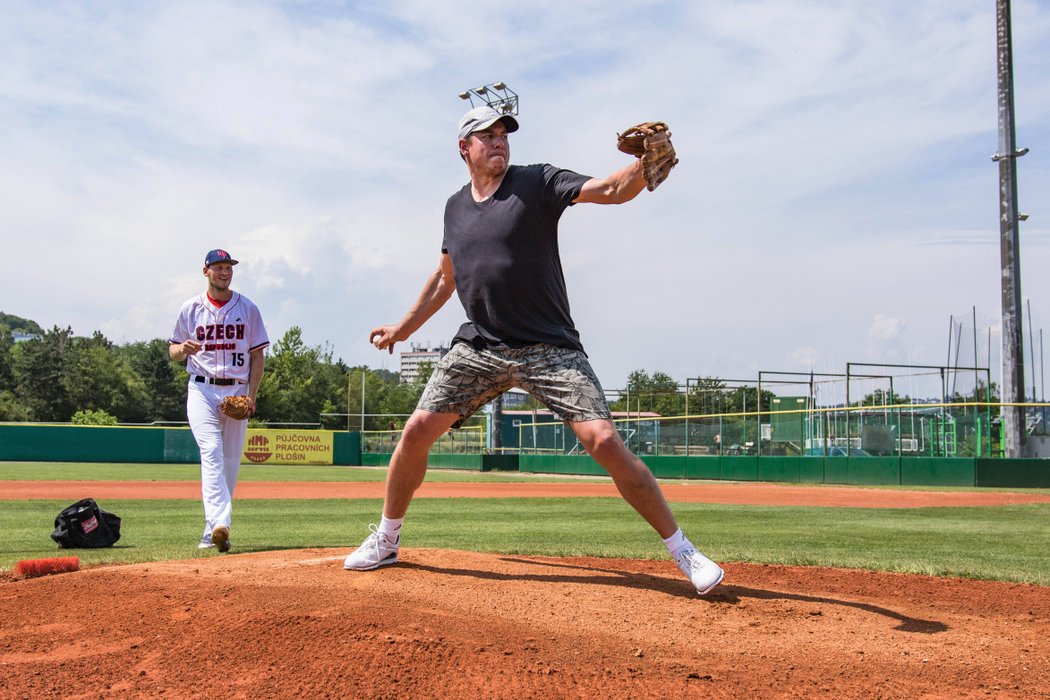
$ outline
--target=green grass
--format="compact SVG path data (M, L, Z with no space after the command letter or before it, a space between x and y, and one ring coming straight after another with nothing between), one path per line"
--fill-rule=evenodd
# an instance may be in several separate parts
M1050 586L1050 504L997 507L900 509L761 507L675 503L673 509L682 526L698 546L717 560L854 568L1032 583ZM416 499L403 532L405 547L435 547L520 555L578 555L656 559L668 556L656 535L620 498L530 499L456 499ZM202 504L194 500L108 500L101 506L123 518L121 541L113 548L100 550L59 550L49 537L55 515L69 503L53 500L3 501L0 510L0 569L9 570L18 560L76 554L84 566L217 556L213 551L195 549L203 522ZM352 548L367 534L366 525L377 520L382 502L375 499L235 501L232 539L236 553L318 547Z
M0 462L0 490L4 480L115 481L198 481L200 476L198 464L170 464L47 462ZM246 464L241 467L238 481L270 482L383 482L386 475L386 467L258 465ZM502 471L483 472L433 468L428 471L426 479L432 482L489 483L577 483L582 480L593 481L612 481L606 477L559 475ZM1048 489L935 486L849 485L849 488L905 490L909 491L1000 492L1048 494ZM841 488L840 484L804 484L809 488ZM661 483L703 483L696 481L677 479L660 479Z
M0 462L0 480L75 480L98 481L194 481L200 479L200 466L195 464L157 464ZM241 467L238 481L273 482L383 482L386 475L386 467L254 465L246 464ZM428 472L427 480L438 482L515 482L543 480L552 482L579 481L577 477L537 476L525 473L509 472L485 472L433 469Z
M896 509L764 507L675 503L671 505L684 530L708 555L723 561L842 567L1021 582L1050 586L1050 504L995 507ZM533 499L456 499L416 499L405 528L405 546L434 547L523 555L663 558L667 554L652 530L619 498ZM0 570L8 570L19 560L75 553L85 566L216 556L214 552L195 549L203 523L203 506L194 500L106 500L101 506L123 518L122 539L114 548L99 550L60 550L49 538L55 515L69 503L54 500L0 501ZM324 547L353 548L366 534L366 525L377 520L382 502L374 499L239 501L235 503L233 543L237 552ZM198 465L0 462L0 491L4 480L197 481ZM240 478L245 481L384 481L386 468L243 465ZM464 482L576 481L580 478L501 472L430 470L427 481ZM929 490L992 490L954 488ZM1046 493L1037 489L1015 490Z

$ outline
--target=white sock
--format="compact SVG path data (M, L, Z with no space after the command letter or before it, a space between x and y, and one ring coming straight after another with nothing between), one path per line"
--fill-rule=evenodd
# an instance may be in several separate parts
M378 528L378 532L391 542L398 542L399 534L405 517L393 519L382 516Z
M677 556L683 549L693 546L691 542L687 539L680 528L676 532L669 537L663 540L664 543L672 557Z

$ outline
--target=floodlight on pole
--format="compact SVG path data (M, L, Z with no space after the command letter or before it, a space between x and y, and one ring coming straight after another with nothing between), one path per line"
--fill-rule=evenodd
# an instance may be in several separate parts
M1011 153L997 153L991 156L991 159L994 163L1007 158L1019 158L1029 153L1030 148L1024 147L1025 148L1017 149Z
M499 81L470 89L458 94L460 98L471 102L472 107L486 105L507 116L516 116L518 112L518 96L514 91L510 90L504 82Z

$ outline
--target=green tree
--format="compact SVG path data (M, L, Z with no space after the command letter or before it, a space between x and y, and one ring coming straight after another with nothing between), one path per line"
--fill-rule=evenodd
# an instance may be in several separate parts
M133 370L127 361L101 333L96 331L91 338L74 338L62 371L62 382L73 411L86 410L103 411L115 416L122 422L145 422L148 416L149 397L144 382Z
M430 361L424 361L419 364L415 380L409 383L403 383L397 375L387 378L385 382L388 390L387 399L383 404L384 412L396 414L412 414L422 394L434 371L436 364Z
M99 409L97 410L80 410L73 414L70 420L71 424L85 426L114 426L118 424L117 418L108 413L104 410Z
M976 386L973 390L967 393L963 393L956 391L948 400L955 403L967 402L982 403L995 403L1000 401L1000 394L999 387L995 382L991 382L990 389L988 385L984 380L978 379ZM996 416L999 412L998 407L994 407Z
M756 387L746 386L729 388L725 381L714 377L700 378L696 384L691 384L689 392L689 412L693 415L704 415L734 413L753 413L757 411L769 411L776 394L767 390L762 390L760 395Z
M514 410L536 411L547 410L547 408L542 402L529 394L519 407Z
M21 414L43 421L67 421L79 410L103 410L124 422L141 422L146 419L148 399L144 384L117 350L101 333L96 332L89 338L73 336L71 328L61 329L56 326L38 338L17 344L12 352L15 395L22 408Z
M911 403L911 398L907 396L900 396L894 391L877 388L871 393L864 396L859 405L866 406L884 406L906 404Z
M14 388L13 352L14 344L13 337L10 331L6 328L0 326L0 391L6 391L13 392Z
M43 329L34 321L9 314L0 311L0 328L5 328L13 333L16 332L41 335L44 333Z
M5 327L0 326L0 421L27 421L32 420L32 413L29 408L25 406L15 394L14 363L14 345L12 333Z
M346 374L347 392L342 412L347 414L342 421L342 427L354 430L371 430L386 429L387 425L381 425L377 420L366 415L362 418L362 414L386 413L385 407L389 384L379 378L365 366L349 367Z
M625 390L621 391L618 399L610 404L610 408L615 411L655 412L665 416L684 415L684 398L676 381L664 372L655 372L651 376L644 370L637 370L630 373Z
M688 391L688 411L690 415L704 415L721 413L725 407L724 395L728 388L723 380L713 377L697 378L695 383L690 385Z
M71 328L61 329L56 326L42 334L40 338L20 343L15 346L13 369L16 395L36 421L67 421L74 411L74 406L68 394L67 385L63 380L64 372L72 347L73 332Z
M407 414L414 410L426 382L420 380L410 383L402 383L398 374L381 371L374 371L362 366L350 369L348 374L349 392L348 410L351 429L357 429L362 425L359 416L362 411L362 381L364 381L364 430L389 430L391 420L395 422L396 427L402 427Z
M15 393L9 390L0 390L0 421L23 422L35 420L31 410L17 397Z
M154 339L149 341L132 343L123 346L118 350L124 360L143 384L145 391L146 422L161 421L177 422L186 420L186 390L187 376L183 364L171 362L168 352L169 343L162 339Z
M428 361L421 361L418 366L415 381L416 384L424 386L426 385L433 373L435 368L435 363L432 361L426 360Z
M766 412L772 410L772 401L776 396L772 391L766 390L758 392L756 387L743 386L730 389L724 393L723 413L746 413L758 411Z
M269 423L317 423L324 409L346 404L346 380L339 366L332 362L332 350L328 347L308 347L302 339L301 328L294 326L271 348L257 399L257 415Z

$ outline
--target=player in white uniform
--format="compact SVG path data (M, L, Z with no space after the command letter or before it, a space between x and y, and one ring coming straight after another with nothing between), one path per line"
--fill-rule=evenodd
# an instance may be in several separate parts
M207 253L203 273L207 280L207 291L183 303L169 341L169 355L173 361L185 361L190 378L188 386L187 413L191 429L200 450L202 491L206 525L199 548L217 547L221 553L229 550L232 500L246 437L247 421L228 417L218 409L224 396L246 395L255 400L264 370L264 351L269 342L260 312L253 302L230 289L234 265L239 264L225 250L217 249Z

